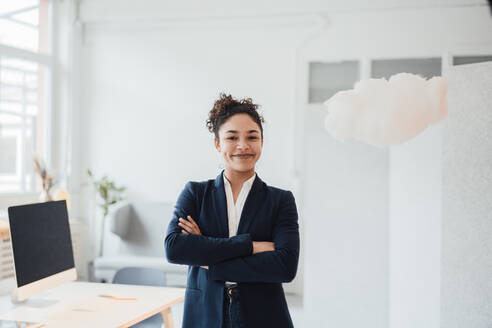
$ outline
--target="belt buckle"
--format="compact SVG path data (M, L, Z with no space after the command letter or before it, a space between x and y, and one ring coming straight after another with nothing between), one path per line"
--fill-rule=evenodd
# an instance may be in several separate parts
M236 283L226 283L225 285L226 291L227 289L226 293L230 296L231 296L233 292L233 288L234 289L239 285Z

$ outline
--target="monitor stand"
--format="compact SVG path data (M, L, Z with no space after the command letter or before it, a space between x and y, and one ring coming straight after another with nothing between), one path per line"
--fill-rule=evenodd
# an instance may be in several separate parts
M38 295L34 298L30 298L24 299L19 300L18 289L16 288L13 292L11 296L11 300L13 304L21 304L28 307L42 309L53 305L59 302L59 300L51 298L49 298L50 294L46 295L48 298L39 297L43 295Z
M68 282L75 281L77 277L76 271L75 267L67 270L39 280L16 288L14 290L11 297L13 303L19 303L34 295L43 293L43 292L57 287L63 284Z

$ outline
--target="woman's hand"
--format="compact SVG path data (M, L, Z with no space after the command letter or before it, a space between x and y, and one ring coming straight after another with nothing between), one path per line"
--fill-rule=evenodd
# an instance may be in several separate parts
M178 225L183 228L182 233L184 234L188 234L188 233L201 235L201 232L198 225L196 223L192 218L191 216L187 216L187 220L182 219L184 218L179 218L179 222ZM200 266L203 268L207 270L208 270L208 266Z
M179 222L178 224L182 229L181 233L185 234L189 234L188 233L201 235L201 231L200 231L199 227L192 218L192 217L188 215L187 218L189 220L182 219L184 218L179 218Z
M275 249L275 244L272 242L264 242L253 241L253 254L262 253L260 252L274 251Z

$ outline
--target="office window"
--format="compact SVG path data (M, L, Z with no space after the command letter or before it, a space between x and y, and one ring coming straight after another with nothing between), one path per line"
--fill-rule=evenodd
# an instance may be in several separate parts
M343 61L341 62L326 63L320 62L311 62L309 65L309 103L322 103L339 91L353 88L356 81L358 81L360 76L359 69L359 61Z
M0 158L0 192L27 192L36 190L32 161L32 154L43 154L45 141L43 137L43 128L45 120L46 96L43 88L47 83L47 70L44 66L37 63L8 57L0 56L0 147L2 156Z
M48 0L19 0L17 1L0 1L0 193L21 192L34 192L39 190L40 186L35 177L32 158L35 153L47 161L46 145L49 143L46 139L46 131L48 119L49 95L51 88L51 76L50 57L47 53L48 45L47 24Z
M17 0L13 1L0 1L0 44L32 51L46 53L48 52L48 37L47 33L48 27L48 0Z
M421 75L426 78L430 78L434 76L441 76L441 58L419 58L417 59L395 59L373 60L371 64L371 77L376 78L388 78L393 75L399 73L404 72Z
M459 56L453 57L453 65L460 65L478 63L483 62L492 61L492 55L490 56Z

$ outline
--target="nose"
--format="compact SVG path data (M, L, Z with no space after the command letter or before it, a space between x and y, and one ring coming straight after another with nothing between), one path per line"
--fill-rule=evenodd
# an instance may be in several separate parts
M249 144L246 139L239 139L236 146L237 146L238 149L249 149Z

